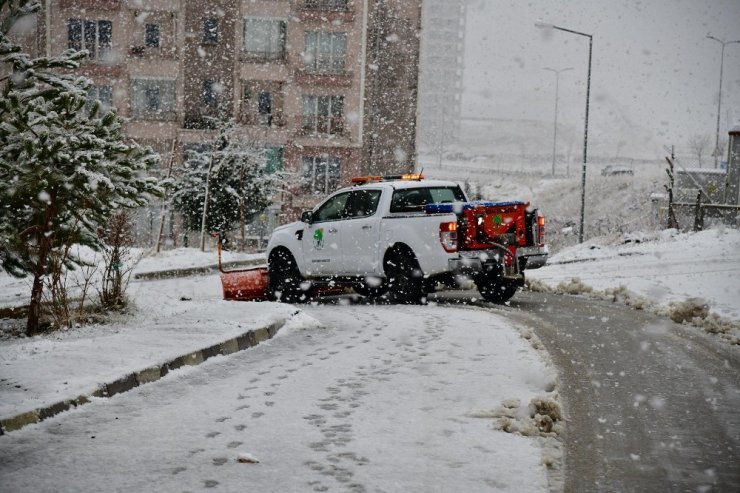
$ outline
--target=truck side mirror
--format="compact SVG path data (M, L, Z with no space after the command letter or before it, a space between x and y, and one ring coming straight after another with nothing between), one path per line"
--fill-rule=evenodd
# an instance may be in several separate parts
M303 222L307 224L311 224L313 217L313 211L303 211L300 218L301 222Z

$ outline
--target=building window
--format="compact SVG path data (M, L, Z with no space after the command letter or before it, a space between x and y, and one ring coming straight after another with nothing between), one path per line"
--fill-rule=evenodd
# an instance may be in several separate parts
M308 10L333 11L343 11L347 10L348 6L348 0L305 0L304 7Z
M284 170L284 148L280 146L265 146L266 169L268 173L273 173Z
M89 20L74 18L68 20L68 48L76 50L88 50L90 59L101 59L105 58L109 55L112 48L112 22L107 20Z
M311 133L334 134L342 133L344 129L343 109L344 105L344 96L323 96L303 95L303 123L302 127L305 132Z
M145 24L145 46L148 48L160 48L161 38L160 26L157 24Z
M270 126L275 125L279 126L283 125L282 110L283 90L283 83L271 81L251 81L243 83L243 91L242 122L249 124L253 124L266 125Z
M346 33L322 32L306 32L304 38L305 43L304 60L304 66L306 71L313 72L321 72L338 73L343 72L345 68L346 48Z
M258 111L260 115L272 115L272 94L267 91L261 91L258 95Z
M214 18L210 18L206 19L203 19L203 44L217 44L219 40L218 20Z
M176 89L174 80L149 79L134 79L132 85L132 108L135 117L140 118L163 119L173 119L176 114Z
M102 110L109 110L112 106L112 87L109 85L93 85L88 89L86 107L89 112L94 102L98 101Z
M256 18L249 18L244 20L244 51L247 57L268 60L282 60L285 56L285 45L287 24L284 20L279 20Z
M341 160L337 158L333 158L326 156L314 156L308 157L304 156L302 159L302 168L301 172L302 180L302 190L304 193L327 194L338 188L340 180Z
M204 80L202 83L202 102L203 106L216 108L218 105L218 95L220 91L220 84L213 80Z
M150 85L145 87L144 100L144 105L146 110L151 111L159 111L161 104L160 87L155 85Z

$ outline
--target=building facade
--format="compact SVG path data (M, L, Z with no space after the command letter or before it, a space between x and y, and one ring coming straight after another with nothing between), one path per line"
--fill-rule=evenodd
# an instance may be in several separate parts
M444 152L445 146L457 143L459 139L462 101L467 0L423 0L423 21L424 25L421 48L421 73L418 110L419 120L419 145L425 153L440 155Z
M89 50L90 55L77 71L94 81L90 96L115 109L127 120L126 136L152 147L162 155L162 175L171 161L176 169L185 148L208 141L213 133L211 117L234 117L245 140L268 148L271 161L290 175L290 186L282 198L280 223L294 219L300 210L313 206L320 197L349 182L351 176L364 173L382 173L414 170L416 155L416 118L421 0L46 0L39 15L33 49L35 55L56 54L68 48Z

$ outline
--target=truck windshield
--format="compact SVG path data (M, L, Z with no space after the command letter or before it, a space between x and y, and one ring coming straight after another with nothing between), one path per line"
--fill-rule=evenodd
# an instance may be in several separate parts
M458 185L457 187L442 187L414 188L398 190L394 191L391 203L390 212L413 212L422 211L425 205L431 203L444 203L461 202L466 200L464 194Z

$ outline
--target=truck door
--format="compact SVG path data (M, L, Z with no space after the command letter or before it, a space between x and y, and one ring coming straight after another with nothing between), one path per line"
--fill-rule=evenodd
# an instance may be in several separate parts
M350 192L345 192L331 197L318 208L313 215L312 221L306 228L302 237L304 258L304 264L309 277L338 274L341 270L341 226L344 221L345 213L345 208Z
M380 214L378 214L378 206L381 195L381 190L365 189L351 191L346 206L346 218L341 225L341 237L342 269L343 273L351 275L364 274L372 274L380 272L379 262Z

